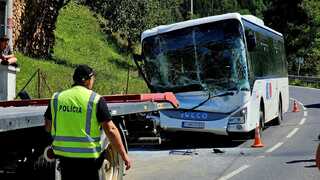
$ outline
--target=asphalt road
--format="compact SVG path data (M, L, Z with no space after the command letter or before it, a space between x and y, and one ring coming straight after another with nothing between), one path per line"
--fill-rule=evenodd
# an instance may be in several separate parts
M315 151L318 144L318 139L320 124L320 90L311 89L296 87L290 87L290 97L296 99L301 103L299 106L301 111L297 113L289 112L285 114L283 123L279 126L274 126L270 123L268 128L263 133L262 140L265 146L264 148L255 149L251 148L252 140L242 141L232 141L223 137L202 135L194 137L201 143L190 138L191 136L181 136L172 144L164 147L155 146L140 148L133 148L129 149L129 153L134 161L133 168L126 173L125 180L225 180L229 179L236 180L305 180L316 180L320 179L320 172L315 166ZM220 149L223 153L218 153Z

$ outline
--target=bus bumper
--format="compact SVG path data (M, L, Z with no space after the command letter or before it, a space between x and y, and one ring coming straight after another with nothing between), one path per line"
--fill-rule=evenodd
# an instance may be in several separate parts
M231 133L238 132L248 132L251 130L247 129L249 128L244 125L246 124L234 124L230 125L229 123L227 130L227 131Z
M221 119L212 121L204 121L186 120L171 118L169 118L165 116L161 116L160 120L159 118L160 123L159 124L162 129L166 131L179 131L200 132L204 132L211 133L219 135L228 135L227 131L228 119L228 118Z

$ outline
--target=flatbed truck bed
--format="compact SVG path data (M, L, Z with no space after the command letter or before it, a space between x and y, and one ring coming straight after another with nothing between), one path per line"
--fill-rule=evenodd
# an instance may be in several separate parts
M32 106L14 107L0 107L0 133L2 132L21 129L34 127L43 126L44 124L44 114L46 110L47 106ZM144 102L132 102L112 103L108 103L108 107L110 111L111 116L119 116L146 112L157 111L163 109L168 109L173 107L171 103L167 102L151 102L148 101Z
M43 161L43 151L46 146L51 144L49 134L44 131L44 114L50 101L49 99L36 99L34 100L4 101L0 101L0 142L1 146L0 151L0 179L11 179L13 177L5 178L6 175L15 174L19 174L18 178L37 179L44 179L53 180L55 176L52 166L48 166L47 162ZM121 137L127 148L126 138L128 134L125 125L128 119L135 124L135 115L141 113L152 112L161 110L174 108L178 106L178 103L175 97L172 93L157 93L153 94L124 95L108 96L103 96L106 101L107 101L109 110L113 120L120 130ZM121 161L117 155L113 154L112 157L114 157L115 168L121 165ZM116 178L112 175L111 175L114 179L122 179L122 173L119 169L117 172Z

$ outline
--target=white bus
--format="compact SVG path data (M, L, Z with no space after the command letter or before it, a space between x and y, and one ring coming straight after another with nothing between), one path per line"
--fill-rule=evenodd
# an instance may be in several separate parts
M160 26L144 31L141 38L142 46L141 62L136 62L147 84L152 92L174 92L180 103L179 109L160 111L158 116L149 116L162 129L168 131L183 131L206 132L223 135L252 132L258 124L263 129L266 122L273 120L279 125L282 120L282 114L288 110L289 104L287 65L284 46L284 42L282 34L265 26L262 20L251 15L241 15L237 12L221 15L185 21L173 24Z

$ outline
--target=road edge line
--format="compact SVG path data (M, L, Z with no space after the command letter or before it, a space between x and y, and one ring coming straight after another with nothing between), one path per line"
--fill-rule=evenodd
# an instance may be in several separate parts
M299 128L295 128L285 137L290 138L299 130Z
M303 117L299 123L299 125L303 125L305 123L306 119L305 116L304 119Z
M248 164L244 165L228 174L224 176L223 176L217 180L227 180L231 178L245 170L250 167L250 165L246 165Z
M301 86L289 85L292 87L301 88L315 90L320 90L320 89L308 87Z
M274 151L280 147L285 143L282 142L280 142L278 143L269 149L265 151L267 152L265 153L270 153Z

